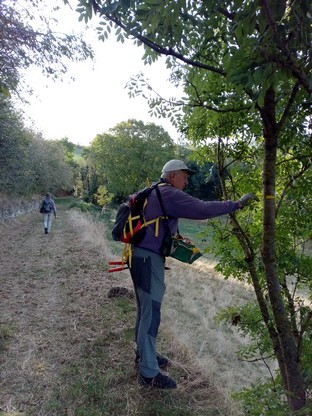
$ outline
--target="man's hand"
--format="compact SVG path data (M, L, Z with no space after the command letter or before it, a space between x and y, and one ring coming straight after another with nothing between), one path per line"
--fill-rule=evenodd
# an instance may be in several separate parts
M259 198L255 195L251 193L247 194L245 194L240 198L238 202L240 203L240 207L241 209L245 207L249 202L253 200L258 201L259 201Z

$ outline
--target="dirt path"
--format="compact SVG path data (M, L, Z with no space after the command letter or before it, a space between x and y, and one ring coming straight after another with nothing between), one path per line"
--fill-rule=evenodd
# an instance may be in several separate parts
M132 365L134 356L133 331L135 315L135 301L131 299L112 299L107 296L109 289L114 286L132 287L128 271L108 274L107 263L112 257L106 245L104 226L84 214L58 206L58 218L53 222L51 234L44 235L41 214L33 213L0 223L0 416L122 416L146 416L158 414L214 416L236 416L241 414L229 398L227 391L214 383L209 371L204 374L194 364L196 360L179 341L184 332L175 334L170 329L175 318L172 308L181 310L180 291L189 293L189 282L193 280L187 273L195 274L193 269L189 271L174 263L168 277L168 295L163 314L168 316L169 327L162 326L159 342L160 350L170 357L173 363L168 373L178 381L180 387L168 396L158 392L141 391L136 380L138 375ZM203 281L197 284L200 291L207 278L203 275ZM170 306L175 297L179 304ZM185 308L194 310L192 305Z
M28 214L0 224L1 245L0 250L0 300L0 414L46 415L48 412L44 405L53 399L51 395L60 382L62 367L68 363L76 353L77 345L82 335L79 326L81 316L90 313L90 306L100 304L107 300L106 292L113 280L101 279L104 247L84 243L86 238L92 239L92 231L83 222L77 213L59 208L58 217L53 223L51 234L45 236L41 222L41 215L36 213ZM92 336L92 324L87 330L83 328L84 337ZM92 320L96 319L96 311L93 311ZM100 224L95 232L101 233Z

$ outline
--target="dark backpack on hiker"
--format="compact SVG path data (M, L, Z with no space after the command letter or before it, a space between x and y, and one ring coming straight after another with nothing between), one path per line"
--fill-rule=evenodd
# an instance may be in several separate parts
M132 249L130 244L138 244L144 237L146 233L146 229L149 224L155 223L155 236L158 237L159 221L161 218L165 223L166 233L162 243L162 254L166 257L170 256L180 261L191 264L203 254L192 243L185 241L180 235L172 236L168 222L168 218L162 200L160 191L158 187L166 184L163 180L129 196L126 202L122 203L118 209L112 233L113 240L125 243L121 261L112 261L108 264L114 267L109 269L109 272L120 271L131 267ZM152 220L146 221L144 213L147 202L147 196L156 188L158 199L162 209L163 215Z
M50 213L52 209L52 203L51 201L43 200L42 203L40 211L40 213Z
M116 217L114 226L112 232L112 236L115 241L120 241L127 244L137 244L144 238L146 231L146 226L159 220L159 218L148 221L145 220L144 212L147 202L147 198L152 191L160 184L165 182L161 181L151 185L129 196L126 201L119 206Z

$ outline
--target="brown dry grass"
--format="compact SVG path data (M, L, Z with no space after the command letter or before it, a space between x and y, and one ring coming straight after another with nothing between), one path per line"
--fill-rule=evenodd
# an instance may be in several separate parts
M236 352L242 347L248 345L249 340L241 336L235 326L217 323L216 314L224 308L248 301L256 301L252 289L233 279L224 280L222 276L214 270L214 263L207 260L199 260L190 266L169 259L170 270L167 274L167 291L163 307L164 320L170 327L175 336L182 344L186 345L195 362L201 367L203 372L212 376L217 384L230 391L236 391L247 386L259 379L268 378L267 366L261 362L245 362L238 359ZM277 368L271 361L271 369Z
M104 225L94 222L87 215L61 208L50 235L44 235L39 214L31 213L0 224L1 241L0 256L1 272L0 303L0 415L32 415L37 416L90 415L174 415L241 416L240 408L230 400L229 392L240 378L246 378L246 371L239 373L240 367L229 344L243 342L236 334L230 333L225 343L221 328L216 330L213 319L218 303L216 299L224 297L225 301L242 294L242 289L223 282L205 262L190 267L171 262L172 269L167 275L167 293L165 298L159 344L159 349L173 360L168 372L179 381L179 388L171 393L138 388L136 374L132 365L134 345L132 341L135 310L134 299L108 299L107 292L113 286L132 287L128 272L108 274L107 261L112 258L104 236Z

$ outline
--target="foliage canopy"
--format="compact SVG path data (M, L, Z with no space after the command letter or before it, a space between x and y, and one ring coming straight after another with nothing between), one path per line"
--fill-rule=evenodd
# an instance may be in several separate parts
M91 48L85 41L81 35L73 34L68 34L57 32L55 28L55 18L49 17L42 10L42 2L35 0L30 0L26 2L5 0L0 2L0 93L8 95L10 91L16 91L20 88L21 71L32 66L40 67L45 75L55 78L66 73L68 60L77 61L84 60L93 56ZM54 7L54 12L58 8L57 3Z
M70 166L65 159L64 149L61 142L44 140L41 135L25 127L23 123L21 114L15 110L8 99L4 98L0 102L0 150L0 193L23 195L30 195L38 193L46 193L49 189L52 193L60 189L71 190L72 186L72 176L73 172Z
M163 128L152 123L145 123L141 121L133 120L119 123L107 133L96 136L88 149L87 153L89 159L96 168L97 172L107 188L108 192L114 194L116 198L122 199L141 188L146 186L147 182L158 181L160 173L159 169L170 159L174 157L175 151L175 146L172 140L168 134Z

